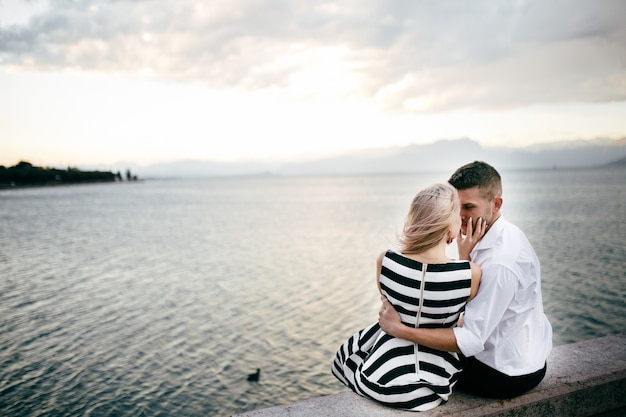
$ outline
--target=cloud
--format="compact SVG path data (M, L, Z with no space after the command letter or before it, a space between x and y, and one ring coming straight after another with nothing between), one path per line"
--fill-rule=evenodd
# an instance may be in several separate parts
M81 1L49 0L49 9L34 15L25 25L0 25L0 64L18 71L55 71L66 70L115 73L183 81L201 81L212 87L249 90L274 89L297 98L330 99L355 98L375 100L381 107L422 112L458 109L502 109L550 103L622 101L626 99L626 27L620 23L626 12L626 3L620 0L595 2L582 1L449 1L297 2L286 0L232 0L228 1L152 0Z

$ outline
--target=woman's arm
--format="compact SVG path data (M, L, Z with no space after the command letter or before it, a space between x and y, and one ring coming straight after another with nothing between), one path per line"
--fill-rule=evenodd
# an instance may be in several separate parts
M377 286L380 294L382 295L382 290L380 284L380 276L382 268L382 261L386 253L387 252L382 252L377 259L377 272L376 276Z
M480 241L485 233L487 227L486 222L479 218L474 230L473 219L470 217L467 222L466 235L462 235L460 230L457 239L457 244L459 255L459 259L466 260L470 260L470 254L473 249Z
M482 275L482 271L480 267L472 262L470 262L471 269L472 273L471 280L471 290L470 295L468 301L473 299L476 295L478 291L479 286Z

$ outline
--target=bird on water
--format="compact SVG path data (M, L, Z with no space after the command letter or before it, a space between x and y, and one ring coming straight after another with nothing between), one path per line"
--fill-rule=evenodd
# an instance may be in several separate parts
M257 368L256 373L250 374L247 376L247 380L250 381L258 381L260 376L260 370L261 369Z

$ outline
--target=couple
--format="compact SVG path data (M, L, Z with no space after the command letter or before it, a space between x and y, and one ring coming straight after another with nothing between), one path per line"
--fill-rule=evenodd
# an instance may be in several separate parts
M547 358L552 346L552 328L543 311L539 261L524 233L501 215L502 197L501 177L493 167L483 162L476 161L460 168L450 177L449 184L438 184L420 191L412 202L400 241L400 252L388 251L378 258L377 280L382 302L378 321L355 334L339 348L332 366L332 372L341 382L359 394L396 408L420 411L431 409L446 401L455 385L465 392L490 398L510 398L521 394L536 386L545 376ZM447 259L444 248L458 236L459 260Z

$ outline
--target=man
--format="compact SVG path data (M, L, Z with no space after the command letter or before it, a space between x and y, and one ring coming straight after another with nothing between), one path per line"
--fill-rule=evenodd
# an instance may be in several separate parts
M459 352L464 369L457 387L472 394L494 398L510 398L521 394L536 386L545 376L547 358L552 347L552 328L543 310L539 261L529 241L520 229L506 220L501 214L502 200L501 177L493 167L483 162L477 161L460 167L448 180L458 191L461 204L462 229L458 239L459 254L462 259L470 259L481 267L483 272L477 296L467 304L462 326L451 329L433 329L415 328L404 325L390 303L383 296L379 319L382 329L388 334L436 349Z

